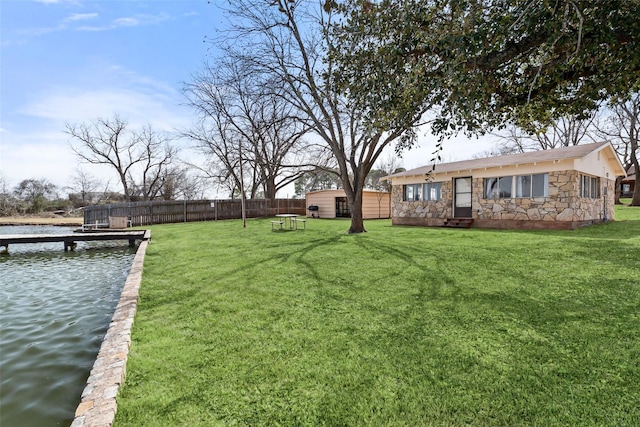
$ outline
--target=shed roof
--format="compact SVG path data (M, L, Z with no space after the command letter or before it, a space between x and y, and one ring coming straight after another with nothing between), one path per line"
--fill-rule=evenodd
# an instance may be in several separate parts
M619 165L620 169L624 175L624 170L617 157L613 148L609 142L593 143L566 147L554 149L500 156L445 163L435 165L435 170L433 164L390 175L383 179L387 179L420 175L424 175L428 173L440 173L489 168L514 165L518 165L552 161L583 158L585 156L595 151L604 149L608 146L611 152Z
M324 190L319 190L307 192L306 194L315 194L319 193L328 192L345 193L345 189L326 189ZM363 189L363 193L389 193L385 191L367 189Z

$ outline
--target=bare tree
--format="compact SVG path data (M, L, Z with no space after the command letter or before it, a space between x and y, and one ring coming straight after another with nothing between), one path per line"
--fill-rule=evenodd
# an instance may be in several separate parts
M175 166L166 170L161 177L159 186L160 190L159 194L159 198L163 200L176 200L180 199L189 200L200 198L204 188L204 179L194 175L188 167Z
M634 165L637 177L640 170L638 158L640 154L640 92L635 92L625 99L615 99L610 102L610 112L602 122L600 122L598 128L601 135L611 140L627 172ZM640 206L640 188L636 179L636 183L631 203L632 206ZM620 203L620 186L621 176L616 179L616 203Z
M171 138L167 134L156 132L148 125L138 132L128 129L128 123L117 115L109 119L99 118L90 123L74 124L66 124L66 133L73 138L72 149L79 158L91 164L104 164L112 167L117 174L124 191L125 199L129 202L135 193L144 200L152 199L157 192L157 181L164 170L171 164L177 153L177 149L170 145Z
M283 97L310 126L318 143L314 149L318 158L324 158L326 152L330 152L345 191L351 214L350 233L365 232L362 211L362 198L367 176L385 148L396 141L398 150L415 142L415 129L424 113L423 98L416 95L416 103L399 113L395 112L387 121L383 129L372 124L367 115L371 112L354 107L346 93L338 89L336 82L339 74L328 51L332 42L329 29L334 18L332 8L301 0L276 0L268 2L257 2L249 0L237 0L230 3L229 10L231 30L226 34L230 46L226 46L225 55L240 59L251 72L269 76L271 80L280 83L285 90Z
M199 148L204 149L226 167L239 166L237 158L241 149L244 154L242 164L249 166L243 175L249 177L249 187L252 198L261 189L267 199L275 199L277 191L294 181L304 172L304 153L300 148L308 128L305 123L294 115L292 106L284 101L282 89L254 74L248 73L241 62L231 56L217 61L214 65L208 64L184 86L188 102L200 115L199 131L189 130L186 135L198 143ZM229 145L229 138L238 141ZM212 134L206 135L207 128ZM221 137L223 130L227 135Z
M197 166L208 178L212 178L220 185L229 190L232 199L238 189L242 194L247 185L243 180L246 174L241 172L241 167L246 167L246 163L241 157L242 152L241 148L242 140L238 137L227 121L224 112L224 107L222 99L210 98L217 101L211 103L206 110L201 111L202 116L199 122L183 133L194 143L195 148L205 153L205 166ZM253 187L258 187L254 180Z
M510 144L508 140L505 140L494 145L491 149L480 152L473 155L472 158L477 159L507 155L519 153L521 152L518 146Z
M74 202L74 206L85 206L91 202L93 198L92 196L102 185L99 180L85 171L81 167L77 167L74 174L70 179L71 184L64 189L70 192L69 197Z
M140 132L134 132L134 138L140 151L140 179L136 180L134 169L130 169L128 173L128 180L136 189L137 196L143 200L152 200L158 198L162 190L163 177L167 174L178 153L177 149L171 145L172 138L166 133L156 131L149 125L145 125Z
M402 160L396 153L390 153L385 157L380 159L367 177L367 181L366 183L367 187L376 190L390 192L391 190L391 186L390 181L381 179L385 177L404 170L402 166Z
M233 178L231 172L220 162L215 159L213 155L205 153L205 159L199 164L190 163L189 166L198 171L201 178L204 182L211 182L216 189L224 193L229 194L229 199L234 199L235 195L239 193L236 182ZM202 144L199 141L198 144Z
M325 169L316 168L316 169L306 172L296 180L294 186L296 195L303 196L305 193L315 191L342 188L342 184L338 174L333 171L328 171Z
M377 191L376 196L378 203L378 218L382 218L381 214L382 200L384 197L385 193L391 193L392 187L390 181L382 178L403 171L402 162L401 158L397 154L393 153L388 155L384 158L380 159L373 169L372 169L367 177L366 186ZM389 196L389 213L391 210L391 199Z
M9 215L14 214L17 210L18 204L18 200L13 196L9 188L9 184L7 180L0 174L0 216Z
M503 132L495 135L502 141L488 154L501 155L551 149L576 145L587 142L596 142L596 128L595 124L597 116L596 111L586 117L570 116L564 116L548 124L543 122L535 121L507 126Z

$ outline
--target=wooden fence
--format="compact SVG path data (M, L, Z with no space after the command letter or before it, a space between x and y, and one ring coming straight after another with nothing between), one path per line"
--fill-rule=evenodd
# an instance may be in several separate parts
M240 200L186 200L182 201L162 201L136 202L89 206L84 208L84 224L109 224L109 217L125 217L130 221L130 226L140 226L156 224L234 219L242 218ZM278 199L274 201L262 199L251 199L246 201L246 218L269 217L284 213L293 213L306 216L306 206L305 199Z

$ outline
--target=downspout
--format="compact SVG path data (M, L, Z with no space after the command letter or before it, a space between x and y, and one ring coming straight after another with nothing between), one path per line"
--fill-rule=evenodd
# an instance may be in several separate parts
M603 216L603 221L606 222L608 221L607 212L607 199L608 191L609 173L606 173L605 184L603 193L604 197Z

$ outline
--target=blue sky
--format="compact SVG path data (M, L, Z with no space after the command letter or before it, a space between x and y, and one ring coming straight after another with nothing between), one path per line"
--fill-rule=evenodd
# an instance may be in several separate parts
M65 186L76 167L78 161L69 148L69 137L64 133L65 123L81 123L118 113L134 126L150 123L154 128L170 130L186 126L191 122L190 112L182 105L181 86L202 63L210 45L204 42L205 37L215 35L215 28L224 21L216 6L204 0L154 1L101 0L3 0L0 4L0 139L0 174L13 186L23 179L44 177L59 186ZM111 172L107 167L84 165L86 171L102 179L109 177Z
M216 35L216 29L224 25L224 18L214 1L192 0L0 0L0 174L11 187L28 178L45 178L61 187L67 186L79 163L69 146L69 136L64 133L66 123L77 124L118 114L135 127L149 123L155 128L169 131L186 127L191 123L193 115L182 103L181 86L201 65L212 47L204 38ZM463 140L448 142L444 154L445 160L460 160L489 148L491 144L474 142L471 146ZM427 163L435 141L429 137L419 149L408 152L404 157L405 168L417 167ZM107 166L81 165L85 171L104 181L111 179L111 188L119 191L119 185Z

